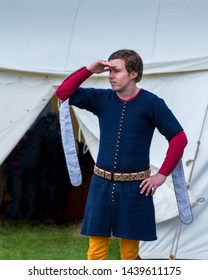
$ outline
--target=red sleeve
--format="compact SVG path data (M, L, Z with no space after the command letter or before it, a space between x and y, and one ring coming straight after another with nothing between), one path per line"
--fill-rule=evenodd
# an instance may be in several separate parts
M75 92L76 92L81 84L92 75L92 71L91 73L86 67L83 67L70 75L70 76L63 81L61 85L57 88L56 92L56 96L63 101L67 99Z
M170 174L177 164L182 156L185 148L188 142L186 135L184 132L185 131L181 131L178 133L170 140L168 149L166 155L165 159L161 167L158 172L159 173L165 176L167 176Z

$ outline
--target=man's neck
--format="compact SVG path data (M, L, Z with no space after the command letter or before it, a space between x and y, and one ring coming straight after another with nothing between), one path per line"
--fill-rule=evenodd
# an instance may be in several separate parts
M137 87L133 88L129 90L121 92L117 92L118 97L124 100L127 100L133 98L138 93L139 89L140 88Z

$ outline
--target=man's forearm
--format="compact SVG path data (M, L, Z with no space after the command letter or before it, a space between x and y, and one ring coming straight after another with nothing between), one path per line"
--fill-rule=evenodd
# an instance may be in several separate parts
M166 157L158 173L159 173L165 176L168 176L172 171L175 167L179 161L183 154L184 148L186 147L188 140L187 142L187 138L184 132L182 131L181 131L175 135L170 141L166 156Z
M77 91L81 84L92 75L92 72L91 72L85 67L82 68L73 73L63 81L61 85L57 88L56 92L56 96L63 101L69 98L73 93Z

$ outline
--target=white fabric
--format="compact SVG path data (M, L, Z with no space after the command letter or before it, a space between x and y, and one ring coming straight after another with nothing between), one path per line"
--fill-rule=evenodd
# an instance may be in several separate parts
M73 129L68 100L65 100L61 105L59 110L60 114L60 119L61 133L63 146L64 150L65 158L70 180L72 185L76 187L81 185L82 181L82 176L79 163L75 142Z
M0 107L0 143L1 147L0 152L0 164L4 161L14 147L19 141L25 133L30 127L42 110L47 104L50 100L53 94L53 86L49 83L45 82L38 86L32 87L27 85L20 79L17 83L5 84L0 83L0 100L1 98Z
M94 115L85 110L82 110L76 107L72 106L72 107L74 111L81 130L92 157L94 161L95 162L96 162L99 145L99 138L100 138L99 134L100 134L98 122L97 117Z
M176 217L179 216L177 201L175 194L172 175L168 176L164 184L158 188L154 196L153 197L155 207L155 211L156 221L157 224L171 219ZM191 207L195 207L198 204L195 197L193 195L188 189L187 192L189 199ZM151 174L153 174L157 173L159 169L151 164Z
M163 0L131 0L127 1L113 0L100 1L94 0L67 0L53 1L49 0L23 1L16 5L16 0L1 0L0 19L0 36L1 40L0 67L8 69L17 69L25 71L55 73L68 73L99 58L105 59L115 50L123 47L136 49L143 57L148 73L178 71L187 71L208 69L208 56L207 51L208 47L207 32L207 21L208 1L204 0Z
M181 222L188 225L189 224L193 222L193 217L190 205L190 203L187 189L187 185L185 179L184 173L182 160L180 159L173 171L171 172L173 182L176 199L179 213L179 215Z

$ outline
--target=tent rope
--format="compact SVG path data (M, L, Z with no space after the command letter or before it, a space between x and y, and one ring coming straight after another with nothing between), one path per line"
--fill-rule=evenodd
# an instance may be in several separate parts
M170 260L172 260L176 259L176 254L178 249L179 239L181 231L182 224L180 220L179 221L179 222L176 228L176 229L172 245L169 257Z

